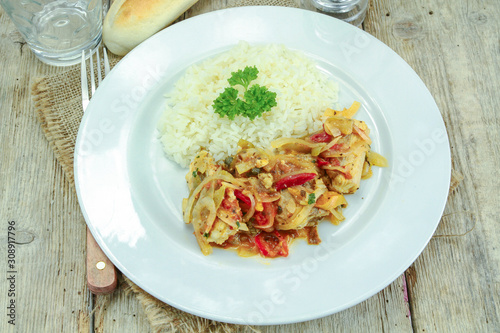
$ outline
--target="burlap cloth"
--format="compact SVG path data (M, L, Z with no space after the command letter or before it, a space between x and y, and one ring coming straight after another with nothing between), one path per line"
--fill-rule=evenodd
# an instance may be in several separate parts
M65 174L67 181L74 187L73 160L74 148L79 126L83 113L81 102L80 67L76 66L60 74L34 79L32 89L34 108L43 130ZM158 300L141 289L126 277L120 276L120 289L135 295L141 304L154 332L232 332L240 330L244 327L209 320L186 313L170 306ZM227 7L234 7L246 5L267 5L297 7L297 0L229 0ZM104 312L111 297L102 296L97 299L97 311ZM453 172L451 191L455 188L461 180L460 175ZM121 58L110 54L110 65L114 66ZM99 330L99 319L97 319L97 330ZM250 327L245 327L251 330L256 330Z

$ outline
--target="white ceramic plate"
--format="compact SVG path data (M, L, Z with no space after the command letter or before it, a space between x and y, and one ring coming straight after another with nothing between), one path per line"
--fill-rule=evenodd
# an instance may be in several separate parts
M439 111L431 95L414 71L388 47L360 29L323 15L298 9L275 7L244 7L213 12L178 23L157 34L136 48L119 63L106 78L94 96L82 121L76 146L75 173L79 201L89 228L104 251L120 270L143 289L168 304L199 316L226 322L245 324L281 324L315 319L346 309L374 295L402 274L424 249L438 224L447 198L450 176L450 152L446 131ZM321 245L309 246L304 242L295 242L289 257L272 260L239 257L232 251L215 250L212 255L204 257L199 250L190 226L181 221L181 200L188 194L184 178L186 172L165 158L156 136L156 124L166 102L163 95L190 65L231 48L241 40L254 44L265 43L281 43L292 49L301 50L316 61L318 68L340 84L340 103L348 107L356 99L364 105L357 117L368 122L374 144L372 148L389 158L390 168L374 170L374 176L363 183L357 194L348 197L349 206L344 212L347 220L338 227L325 222L320 227Z

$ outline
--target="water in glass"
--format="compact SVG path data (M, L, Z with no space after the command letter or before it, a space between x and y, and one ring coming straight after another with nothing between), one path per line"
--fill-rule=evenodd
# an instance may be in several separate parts
M77 63L81 60L81 51L95 48L101 42L102 26L102 0L1 0L0 2L36 56L45 63L56 65L69 65Z

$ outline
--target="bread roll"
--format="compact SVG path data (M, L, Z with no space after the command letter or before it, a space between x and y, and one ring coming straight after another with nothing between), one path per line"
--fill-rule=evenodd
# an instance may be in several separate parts
M194 4L198 0L115 0L112 4L105 18L103 25L103 41L107 48L113 53L117 55L124 55L136 46L157 32L174 22L177 18Z

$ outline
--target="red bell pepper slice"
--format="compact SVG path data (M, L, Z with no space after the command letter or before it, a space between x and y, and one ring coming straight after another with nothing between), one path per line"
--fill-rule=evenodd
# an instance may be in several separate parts
M317 166L321 168L323 166L329 165L330 163L329 161L319 157L317 157L316 162Z
M297 174L283 177L275 183L275 189L279 191L280 190L293 186L296 186L301 185L313 179L317 176L315 173L300 173L302 174Z
M273 233L263 232L260 233L255 236L255 242L261 254L265 257L272 258L280 256L287 257L289 253L287 237L282 236L276 229Z
M237 199L241 200L244 203L249 206L251 206L251 202L250 198L243 194L241 190L236 189L235 188L234 193Z
M317 133L310 136L309 139L313 142L319 143L323 143L330 142L331 141L333 137L324 131L323 132Z

